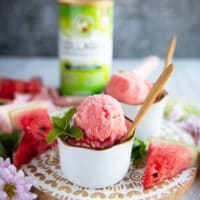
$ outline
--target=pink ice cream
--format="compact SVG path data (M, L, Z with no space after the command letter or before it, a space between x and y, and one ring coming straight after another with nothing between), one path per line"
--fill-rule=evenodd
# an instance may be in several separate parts
M102 94L98 94L100 95L95 95L87 97L78 107L77 112L74 118L74 122L76 126L82 129L84 133L84 138L80 139L69 139L68 142L73 145L87 147L97 149L103 149L111 146L119 142L125 134L127 130L125 123L125 120L122 109L117 101L112 97L108 95Z
M149 81L145 80L148 75L157 67L159 63L159 59L155 56L151 56L151 57L146 58L142 64L138 67L132 71L122 73L114 74L112 75L110 80L106 87L105 92L120 101L126 103L135 105L140 104L142 104L149 93L153 85Z
M135 104L142 104L149 93L152 87L152 84L149 82L141 78L133 73L129 73L127 72L125 73L112 75L112 76L106 88L106 93L112 96L118 100L123 102L125 103L137 105Z

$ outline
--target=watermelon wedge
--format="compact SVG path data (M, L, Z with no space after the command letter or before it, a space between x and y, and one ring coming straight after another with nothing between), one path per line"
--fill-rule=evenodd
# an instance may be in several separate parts
M18 129L23 131L23 136L14 155L13 161L16 167L18 168L23 164L28 163L32 158L37 156L41 154L56 144L54 143L50 145L47 143L47 139L49 131L53 128L53 125L49 116L47 108L45 104L39 103L34 103L36 104L31 104L27 106L22 107L12 111L9 114L11 121L11 122L15 129Z
M37 79L33 79L29 81L25 81L12 79L2 78L4 79L0 79L0 97L1 101L11 100L15 99L14 98L15 93L30 94L35 94L40 92L41 90L41 83Z
M174 177L181 172L195 165L197 160L198 154L198 148L194 146L187 145L182 143L179 143L171 140L161 139L156 138L151 140L150 143L147 158L145 169L144 180L144 189L147 189L152 187L153 186L163 182L165 179L169 179Z

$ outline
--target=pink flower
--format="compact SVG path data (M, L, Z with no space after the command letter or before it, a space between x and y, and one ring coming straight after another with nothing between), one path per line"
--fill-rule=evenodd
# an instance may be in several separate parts
M193 116L190 117L186 120L188 121L183 122L181 125L182 128L186 131L190 133L193 137L197 145L200 147L200 118Z
M3 158L0 157L0 168L7 168L11 163L10 164L10 160L8 157L4 162Z
M172 109L167 118L169 120L173 122L179 121L184 114L184 112L181 104L176 104Z
M31 186L32 186L32 182L29 177L25 177L23 172L21 171L16 172L16 168L15 166L10 164L8 159L4 161L2 160L4 159L0 158L0 199L3 200L30 200L36 198L36 195L30 192Z

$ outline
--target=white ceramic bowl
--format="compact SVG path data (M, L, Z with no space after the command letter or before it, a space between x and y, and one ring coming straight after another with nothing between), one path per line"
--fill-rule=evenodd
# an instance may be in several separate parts
M150 108L147 112L144 117L141 121L136 130L136 132L135 136L143 140L160 135L161 127L163 118L164 110L167 101L168 93L165 91L164 90L161 94L161 96ZM121 102L120 103L120 104L123 110L125 116L132 121L133 121L136 115L141 107L141 105L133 105Z
M109 148L103 150L99 150L89 149L81 147L77 147L69 145L65 142L62 139L58 138L58 143L60 159L61 169L63 173L64 177L65 177L70 181L80 186L90 188L100 188L108 186L116 183L123 179L127 172L130 164L130 159L133 141L133 137L128 140L120 144L115 145Z

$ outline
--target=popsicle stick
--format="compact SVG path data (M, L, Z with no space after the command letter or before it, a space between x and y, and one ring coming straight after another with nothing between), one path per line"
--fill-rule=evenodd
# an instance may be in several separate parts
M174 53L176 45L176 37L174 34L171 38L170 42L169 43L168 49L165 57L165 63L164 68L167 68L172 62L172 60Z
M142 106L136 116L133 122L131 127L126 135L122 138L121 142L123 142L132 137L134 133L136 128L142 119L153 103L160 92L162 91L165 84L169 78L174 68L174 66L175 65L171 64L166 68L164 70L157 80L154 84L153 87L148 95L145 100Z

